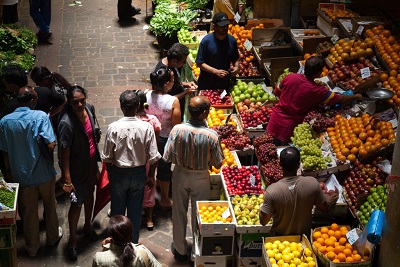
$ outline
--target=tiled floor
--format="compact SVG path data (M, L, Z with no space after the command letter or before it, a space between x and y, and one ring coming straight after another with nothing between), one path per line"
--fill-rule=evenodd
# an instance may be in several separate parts
M121 92L127 89L142 89L149 88L149 74L154 68L159 58L158 48L154 45L155 37L149 33L145 10L146 2L134 0L133 5L142 8L142 14L136 16L138 20L131 24L119 24L117 16L117 0L82 0L78 6L74 0L53 0L51 29L53 33L53 45L39 45L35 51L37 58L37 65L47 66L51 71L60 72L69 82L81 85L89 91L89 101L95 105L98 119L104 133L108 124L120 118L122 114L119 109L118 98ZM100 238L98 242L92 243L83 236L83 211L78 226L79 235L78 246L78 262L69 262L66 256L66 248L68 240L68 222L67 215L69 207L69 197L57 197L58 204L57 208L60 225L65 233L57 248L50 248L43 245L37 256L32 258L27 255L23 247L23 237L19 228L17 239L17 254L19 266L91 266L94 253L101 250L100 240L106 237L106 230L108 223L108 218L106 214L108 206L93 220L94 227ZM154 231L149 232L143 224L140 234L140 241L150 249L158 260L166 266L189 266L191 262L177 263L169 250L172 239L172 232L171 211L161 211L156 204L154 215ZM19 10L20 24L37 31L35 26L29 16L28 1L19 1ZM45 240L44 225L41 225L42 244ZM148 13L151 14L151 1L147 0L149 6ZM39 210L39 216L42 217L42 210ZM100 143L100 149L104 144Z

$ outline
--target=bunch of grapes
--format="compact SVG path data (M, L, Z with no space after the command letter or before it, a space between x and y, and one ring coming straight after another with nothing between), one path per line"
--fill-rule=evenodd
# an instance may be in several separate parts
M312 125L313 130L317 133L320 133L325 132L328 127L334 127L334 119L323 116L322 114L314 111L310 111L306 116L304 119L304 122L306 122Z
M274 160L278 159L277 149L275 145L270 143L265 143L258 147L256 156L261 163L266 163L272 160Z
M323 156L321 148L322 143L314 131L313 131L308 123L302 123L296 127L294 131L294 135L292 139L293 144L300 149L301 160L304 170L316 170L327 169L326 160Z
M273 142L273 138L270 134L266 133L265 133L258 137L257 137L253 140L253 144L256 149L257 149L262 145L266 143L271 143Z
M221 141L221 143L224 143L229 150L242 150L249 145L250 145L251 141L246 135L241 133L236 130L236 127L230 124L224 124L224 125L213 127L213 129L217 132L220 137Z
M263 173L266 179L266 181L269 185L270 184L274 183L282 179L283 175L282 169L277 159L275 159L263 164L261 164L261 170Z

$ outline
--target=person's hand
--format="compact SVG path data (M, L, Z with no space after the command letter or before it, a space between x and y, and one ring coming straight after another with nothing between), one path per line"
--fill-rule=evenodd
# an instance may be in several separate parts
M325 195L326 199L326 203L327 202L329 206L331 206L335 204L336 204L337 200L338 200L339 194L338 194L339 192L337 188L336 187L334 192L330 192L329 194L329 192Z
M187 84L186 89L187 87L186 92L187 94L194 93L196 92L198 87L194 82L191 82Z
M147 176L145 183L146 185L150 187L154 187L155 185L155 177L153 176Z
M102 244L103 246L109 243L111 243L112 239L111 237L108 237L102 240Z
M362 95L360 94L356 94L354 95L357 101L361 101L362 99Z
M232 67L230 70L231 76L235 77L239 72L239 67Z
M67 193L72 193L70 192L75 191L74 185L72 183L70 179L66 179L63 177L62 176L62 181L64 181L63 188L63 190Z
M216 70L214 74L218 76L220 78L225 78L228 74L229 76L229 72L225 70L219 69L217 70Z

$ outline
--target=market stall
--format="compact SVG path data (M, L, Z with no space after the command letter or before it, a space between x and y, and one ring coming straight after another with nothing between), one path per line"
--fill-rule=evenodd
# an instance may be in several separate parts
M314 7L303 25L311 28L289 27L288 19L266 19L260 7L255 13L257 17L237 21L229 26L229 33L236 38L240 57L240 71L228 90L203 90L198 93L209 98L212 106L207 122L208 127L215 130L220 137L225 157L223 168L210 170L213 190L210 200L220 199L222 203L198 203L207 207L208 212L227 206L220 219L207 223L201 207L197 207L200 227L196 241L196 255L195 266L207 266L208 261L221 266L298 266L340 266L345 263L356 263L360 266L374 266L377 256L375 246L379 246L379 242L366 236L380 239L382 232L382 217L385 211L388 191L385 180L390 172L397 126L400 91L400 47L397 22L384 16L365 14L365 10L341 3L307 3ZM324 58L325 65L318 83L323 84L332 92L345 95L362 94L363 100L345 105L336 105L330 108L318 106L308 112L303 121L296 126L289 144L301 150L301 166L297 174L316 177L324 194L331 194L335 191L339 192L339 199L326 214L314 208L312 230L309 236L288 236L270 237L271 221L265 226L260 225L259 210L266 188L282 179L282 169L279 163L279 153L285 147L277 147L272 136L265 132L270 116L279 100L274 94L275 87L290 73L304 73L304 63L309 57L318 55ZM201 71L195 62L200 39L207 33L197 30L194 22L192 28L181 30L178 39L189 48L190 54L182 71L183 79L196 81ZM205 226L214 228L212 235L221 234L224 240L219 248L215 247L213 252L205 252L206 238L209 233L204 233ZM229 229L229 233L218 233L222 229ZM302 5L300 12L307 13ZM262 2L255 1L254 8ZM272 14L267 17L279 17Z

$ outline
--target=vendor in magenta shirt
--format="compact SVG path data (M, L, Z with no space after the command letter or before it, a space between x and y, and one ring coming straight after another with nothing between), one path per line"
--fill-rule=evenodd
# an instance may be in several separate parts
M272 113L266 131L274 137L276 145L285 145L289 142L295 127L302 122L307 113L315 107L320 104L331 106L337 103L343 104L348 103L354 100L360 100L363 98L359 93L351 96L342 95L333 93L326 87L314 82L314 79L320 77L324 64L323 58L315 56L308 59L305 64L305 74L288 74L275 89L274 94L280 98L278 103Z

